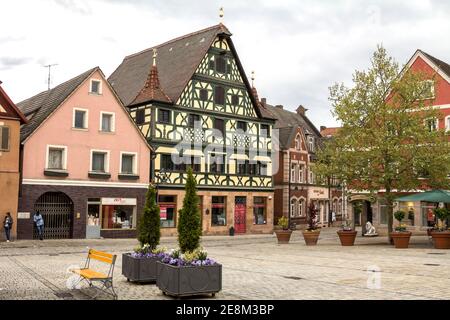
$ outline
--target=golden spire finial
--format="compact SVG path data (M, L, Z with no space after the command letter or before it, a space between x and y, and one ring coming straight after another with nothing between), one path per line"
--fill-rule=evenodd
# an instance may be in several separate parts
M252 87L254 87L255 73L255 71L252 71L251 73Z
M223 22L224 14L224 8L222 7L220 7L219 12L220 21L221 23Z
M156 66L156 60L158 53L157 54L157 50L155 47L153 50L153 66Z

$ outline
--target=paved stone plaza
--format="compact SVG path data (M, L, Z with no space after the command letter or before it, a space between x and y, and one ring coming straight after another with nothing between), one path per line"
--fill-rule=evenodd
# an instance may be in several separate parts
M295 232L289 245L278 245L274 235L223 237L203 237L203 244L210 256L223 264L223 290L213 299L290 299L318 299L322 300L333 299L450 299L450 251L433 249L428 237L413 237L410 249L399 250L387 245L386 238L357 238L355 247L341 247L334 229L323 230L317 247L306 247L299 231ZM119 254L113 279L120 299L145 299L150 300L167 299L153 283L144 285L129 283L121 274L121 254L129 251L137 245L136 240L65 240L61 241L20 241L12 243L0 243L0 299L89 299L96 294L94 289L69 290L66 284L72 274L67 271L71 266L84 264L88 247ZM162 244L169 248L175 247L176 238L162 238ZM110 299L105 295L101 294L96 299Z

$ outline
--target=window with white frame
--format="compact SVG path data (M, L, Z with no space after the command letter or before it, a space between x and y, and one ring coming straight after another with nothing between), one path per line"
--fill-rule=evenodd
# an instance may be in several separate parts
M437 131L438 129L438 119L434 118L430 118L425 120L425 124L427 128L430 132Z
M300 183L304 183L305 173L305 165L301 164L299 164L298 167L298 182Z
M296 217L297 215L297 200L295 199L291 199L291 217Z
M291 182L295 183L296 181L297 168L297 164L291 164Z
M136 160L137 158L135 153L121 153L121 173L124 174L136 174L137 172Z
M297 150L301 150L301 138L299 134L298 134L295 139L295 149Z
M91 153L91 170L92 172L105 173L109 172L109 152L107 151L101 151L93 150Z
M66 170L67 168L67 147L65 146L47 146L47 158L46 165L48 170Z
M450 130L450 116L447 116L445 119L445 128L448 133Z
M312 166L310 166L309 169L309 183L311 184L315 184L315 175L312 169Z
M302 198L299 201L299 216L301 217L305 217L306 215L306 200Z
M310 153L311 152L315 152L314 138L313 136L309 136L308 139L308 144Z
M72 127L78 129L87 129L88 127L88 110L84 109L76 108L74 108L73 113L73 122Z
M105 112L101 112L100 119L100 131L103 132L114 132L115 130L115 117L114 113Z
M420 99L425 100L429 99L433 99L435 96L435 84L433 80L424 80L426 81L422 81L420 85Z
M90 89L90 93L98 94L98 95L102 94L102 84L101 80L93 79L91 80Z

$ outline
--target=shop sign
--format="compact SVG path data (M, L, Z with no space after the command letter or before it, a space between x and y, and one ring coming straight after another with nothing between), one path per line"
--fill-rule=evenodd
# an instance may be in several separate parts
M138 203L137 202L136 198L102 198L102 205L123 205L134 206Z
M30 219L30 212L18 212L18 219Z
M161 204L159 205L160 209L160 219L163 220L167 220L167 209L171 208L174 209L175 207L175 205L171 204Z
M314 189L310 189L309 192L310 193L309 196L310 199L328 199L328 190L324 188L316 188Z

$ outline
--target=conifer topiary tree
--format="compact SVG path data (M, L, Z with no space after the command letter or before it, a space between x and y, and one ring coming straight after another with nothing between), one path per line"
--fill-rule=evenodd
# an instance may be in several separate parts
M142 247L147 244L149 244L151 250L156 248L160 241L160 211L158 206L156 203L156 191L153 185L150 185L146 195L146 201L143 214L140 220L138 228L138 239Z
M177 230L178 230L178 240L180 248L183 253L187 252L191 252L198 248L200 243L201 229L201 219L198 201L199 201L196 189L196 182L193 173L192 168L188 168L188 176L185 189L185 196L182 209L179 212L179 218Z

